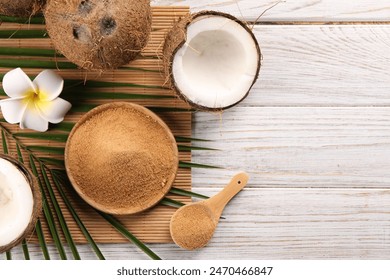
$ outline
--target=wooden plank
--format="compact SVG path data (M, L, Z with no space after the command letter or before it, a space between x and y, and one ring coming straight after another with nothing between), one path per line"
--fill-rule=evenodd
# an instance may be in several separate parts
M282 1L275 7L264 15L260 20L264 22L287 21L317 21L321 22L336 21L389 21L390 15L390 3L386 0L379 0L375 1L365 0L343 1L335 0L295 0L293 1ZM190 6L192 11L209 10L217 10L229 13L249 21L254 21L266 9L278 2L275 0L265 0L261 1L247 0L196 0L152 0L152 5L183 5Z
M348 26L344 25L330 26L304 26L256 26L255 30L256 36L261 46L263 57L262 66L259 79L248 98L240 106L390 106L390 54L388 50L390 45L390 25L358 25Z
M152 244L150 247L164 259L342 259L390 259L390 190L303 189L260 189L245 189L228 205L223 214L226 219L221 221L211 242L206 248L193 252L185 251L173 245ZM130 243L129 244L102 246L103 251L108 259L146 259L148 258ZM82 256L87 259L94 259L93 252L86 246L79 246ZM202 189L198 188L197 191L214 195L217 189ZM34 258L42 258L39 250L32 248L32 254ZM21 250L12 250L16 257L22 255Z
M194 123L194 137L214 140L206 145L221 150L194 152L193 157L194 161L226 168L221 170L194 169L192 174L194 187L219 187L226 184L226 176L232 175L240 169L251 173L251 186L274 187L297 187L390 188L390 109L383 107L329 107L318 108L306 107L299 108L291 107L236 107L225 112L222 116L208 113L196 113Z

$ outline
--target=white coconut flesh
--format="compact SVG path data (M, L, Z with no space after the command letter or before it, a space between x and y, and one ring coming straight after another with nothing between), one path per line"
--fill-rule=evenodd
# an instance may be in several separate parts
M12 163L4 159L0 158L0 247L5 246L22 236L29 224L33 213L33 196L31 188L26 178L20 170Z
M260 59L256 43L251 35L244 27L233 20L222 16L212 15L200 16L190 23L187 29L187 38L186 42L176 53L173 59L172 73L176 86L179 90L187 99L196 104L204 107L213 108L222 108L230 106L238 102L244 98L250 89L256 77L258 69L258 64Z

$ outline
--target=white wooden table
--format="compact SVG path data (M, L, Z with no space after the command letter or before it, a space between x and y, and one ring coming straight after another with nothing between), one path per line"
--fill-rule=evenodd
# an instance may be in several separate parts
M233 200L224 213L226 220L221 222L212 241L207 248L194 252L183 251L174 245L149 245L163 259L390 259L390 24L390 0L286 0L266 13L254 28L264 57L259 80L248 98L238 106L220 115L205 113L195 113L193 137L215 140L207 145L221 150L194 152L193 162L223 166L222 170L193 169L193 187L196 192L212 195L220 190L238 170L246 170L251 176L249 186ZM212 9L231 13L249 22L253 21L267 8L278 1L272 0L153 0L153 5L190 5L193 11ZM102 246L105 257L117 259L148 259L131 244ZM80 246L82 258L92 258L89 247Z

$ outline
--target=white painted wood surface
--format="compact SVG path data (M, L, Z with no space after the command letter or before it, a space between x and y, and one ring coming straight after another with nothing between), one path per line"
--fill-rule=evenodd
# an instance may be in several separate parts
M283 21L315 21L319 22L338 21L390 21L390 2L387 0L291 0L285 0L276 6L261 17L260 21L274 22ZM202 10L217 10L233 14L238 17L250 21L255 21L262 12L279 1L277 0L152 0L152 4L157 5L179 5L190 6L194 12Z
M193 170L193 181L196 187L217 187L223 185L228 176L241 169L251 173L250 187L285 188L388 188L390 184L390 111L388 107L256 107L237 107L224 113L222 117L205 113L197 113L195 121L195 136L216 140L207 145L221 150L208 152L204 151L194 153L193 159L202 163L221 166L229 170Z
M255 90L244 102L242 106L390 106L389 82L390 78L390 25L357 25L297 25L257 26L254 30L262 48L263 60L260 76L260 82L255 85Z
M174 245L166 245L153 244L149 246L164 259L326 259L382 259L389 256L384 253L390 251L390 215L389 211L390 199L390 190L316 189L282 189L260 188L258 189L244 189L231 203L224 213L226 220L221 221L212 240L206 248L195 252L185 251ZM110 259L148 259L131 244L103 245L101 247L105 256ZM90 248L86 246L79 246L81 257L86 258L92 258L93 254ZM33 258L43 259L39 249L30 246L30 252ZM206 194L214 194L218 189L197 188L197 190ZM23 253L19 249L13 251L14 255ZM52 250L54 257L56 252Z
M152 249L163 258L170 259L390 259L390 40L390 25L384 23L363 25L260 25L255 27L255 33L261 45L264 58L260 78L250 96L242 104L222 114L195 113L193 136L213 140L206 145L220 150L194 152L193 161L225 167L220 170L193 169L193 191L213 195L239 170L249 171L251 178L248 186L226 209L225 216L208 248L195 252L186 252L170 244L150 245ZM325 0L321 1L290 0L280 4L261 19L269 21L388 21L390 17L390 2L386 0L371 1L365 0L347 1ZM235 1L225 0L212 1L194 0L178 1L172 0L162 1L154 0L155 4L190 5L194 11L209 8L239 14ZM131 244L101 246L108 259L144 259L148 258ZM242 0L238 2L244 16L248 21L275 1ZM94 255L88 246L79 246L83 258L93 259ZM43 258L37 248L31 247L33 258ZM23 258L21 249L13 250L14 258Z

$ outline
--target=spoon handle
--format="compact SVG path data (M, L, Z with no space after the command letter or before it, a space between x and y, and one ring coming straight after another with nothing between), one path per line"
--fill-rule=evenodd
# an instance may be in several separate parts
M206 204L207 203L214 213L217 219L219 219L227 203L238 193L245 187L249 179L249 177L247 173L242 172L234 176L228 185L221 191L216 195L207 200Z

